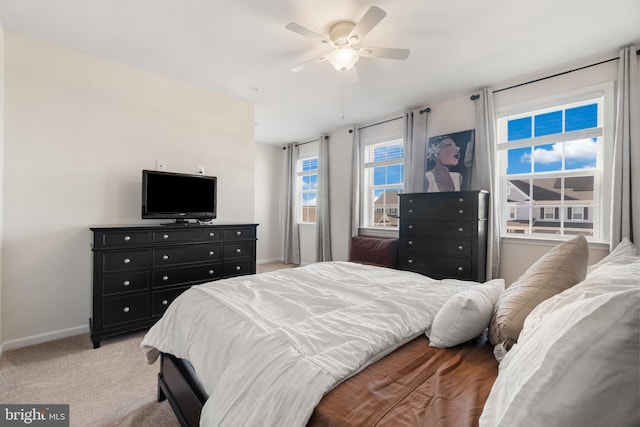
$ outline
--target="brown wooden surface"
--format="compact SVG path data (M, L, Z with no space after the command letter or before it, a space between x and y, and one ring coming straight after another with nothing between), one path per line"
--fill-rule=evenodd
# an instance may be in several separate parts
M490 345L479 346L474 341L449 349L430 348L426 337L422 335L338 386L325 396L315 410L308 424L313 427L328 426L336 427L343 426L477 426L482 409L497 375L497 364Z

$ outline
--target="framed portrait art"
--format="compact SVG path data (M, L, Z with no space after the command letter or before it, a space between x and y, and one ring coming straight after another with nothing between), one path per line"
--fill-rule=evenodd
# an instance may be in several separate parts
M425 151L425 161L424 192L465 191L469 189L473 159L475 130L468 130L429 138Z

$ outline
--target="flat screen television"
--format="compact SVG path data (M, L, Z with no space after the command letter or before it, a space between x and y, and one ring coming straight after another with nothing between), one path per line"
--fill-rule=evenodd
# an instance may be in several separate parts
M209 221L216 218L217 202L217 178L213 176L195 175L160 171L142 170L142 219L175 219L177 223L186 223L191 219L203 221Z

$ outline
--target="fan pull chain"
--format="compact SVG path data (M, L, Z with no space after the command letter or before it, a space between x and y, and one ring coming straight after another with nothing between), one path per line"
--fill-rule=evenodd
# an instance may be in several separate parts
M345 119L344 108L344 95L345 89L346 71L341 71L341 102L340 106L341 116L343 120Z

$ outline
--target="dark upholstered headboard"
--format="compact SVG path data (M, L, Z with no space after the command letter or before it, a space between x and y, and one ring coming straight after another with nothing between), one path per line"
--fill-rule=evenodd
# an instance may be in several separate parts
M353 236L351 242L350 261L365 264L381 266L385 267L396 268L398 263L398 238L379 238L375 237Z

